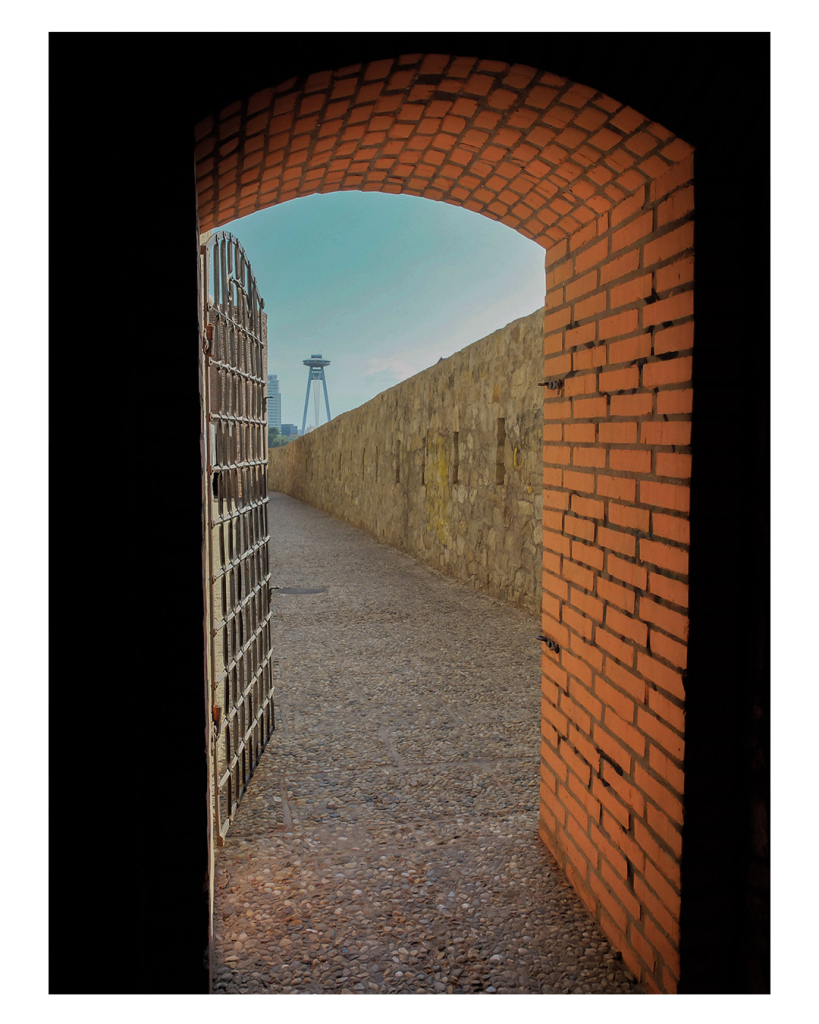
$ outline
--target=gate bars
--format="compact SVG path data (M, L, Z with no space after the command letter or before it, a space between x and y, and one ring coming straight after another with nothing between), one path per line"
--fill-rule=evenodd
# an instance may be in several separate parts
M235 811L274 728L271 599L267 513L267 472L268 450L266 389L267 351L266 313L247 257L237 238L226 232L217 232L200 249L205 300L204 335L207 495L205 503L210 601L208 629L211 696L215 748L214 765L214 829L218 845L223 845Z

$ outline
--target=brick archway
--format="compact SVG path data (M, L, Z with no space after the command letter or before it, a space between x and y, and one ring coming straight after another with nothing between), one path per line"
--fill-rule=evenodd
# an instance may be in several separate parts
M629 197L637 210L641 191L676 168L678 176L690 176L692 147L658 124L592 88L529 67L468 58L416 54L314 74L302 81L291 79L232 104L195 126L200 225L205 230L299 196L349 189L409 194L452 203L500 221L547 247L594 223Z
M213 113L195 128L200 227L204 230L299 196L341 190L405 193L459 205L508 225L546 249L545 376L555 387L544 391L544 629L559 650L543 652L541 836L628 964L650 991L675 991L679 977L680 860L682 851L683 735L688 626L688 561L693 322L693 148L664 127L596 90L533 68L473 58L412 54L287 80Z

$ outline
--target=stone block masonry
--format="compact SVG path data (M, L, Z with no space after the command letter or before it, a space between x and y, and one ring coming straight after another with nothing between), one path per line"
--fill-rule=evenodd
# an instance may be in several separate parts
M273 490L285 492L348 523L479 590L538 615L541 607L542 485L543 359L543 309L513 322L283 448L270 451L268 486Z

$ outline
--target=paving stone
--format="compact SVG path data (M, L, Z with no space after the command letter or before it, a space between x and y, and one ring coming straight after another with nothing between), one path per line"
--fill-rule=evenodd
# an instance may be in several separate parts
M214 993L628 993L641 991L537 836L540 669L537 619L465 587L290 497L270 494L272 572L277 586L326 588L323 593L275 595L276 728L215 861Z

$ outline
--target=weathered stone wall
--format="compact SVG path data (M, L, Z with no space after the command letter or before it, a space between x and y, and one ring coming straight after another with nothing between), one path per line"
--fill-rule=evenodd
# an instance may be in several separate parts
M539 310L512 323L282 448L270 450L269 485L353 525L424 562L494 596L539 615L541 601L543 402L542 389L544 310Z

